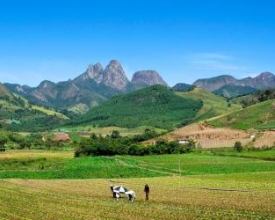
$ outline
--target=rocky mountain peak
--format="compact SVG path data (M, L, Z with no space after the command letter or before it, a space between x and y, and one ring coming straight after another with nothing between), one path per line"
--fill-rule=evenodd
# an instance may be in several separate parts
M0 96L11 96L11 94L1 82L0 85Z
M269 80L269 79L274 77L274 75L272 73L268 72L264 72L262 73L256 77L254 78L256 79Z
M262 73L253 79L253 83L256 88L261 89L267 89L274 88L275 82L275 75L269 72L264 72Z
M134 74L132 78L131 82L135 84L142 84L150 86L153 85L158 84L168 86L167 84L156 71L152 70L142 70L144 71L139 71L135 73Z
M87 67L87 72L93 72L98 73L102 71L103 69L102 65L98 62L99 63L94 64L96 65L89 64L88 69Z
M51 88L55 86L55 83L52 82L48 80L46 80L42 81L39 85L38 88L42 88L40 89L44 88L43 89Z
M116 68L120 66L121 66L120 62L116 60L112 60L109 62L109 66L112 66Z
M83 79L92 79L96 81L98 83L102 82L103 76L103 68L101 64L100 63L96 63L95 65L90 64L87 69L85 73L86 73L83 77Z
M120 90L124 90L129 82L121 65L117 60L111 60L110 62L105 69L103 73L103 83L108 86L112 87L112 88Z
M102 66L99 62L94 65L90 64L85 72L79 76L74 79L74 82L76 82L76 84L85 84L91 80L97 83L98 84L103 84L117 90L124 90L129 82L121 65L117 60L111 60L104 70Z

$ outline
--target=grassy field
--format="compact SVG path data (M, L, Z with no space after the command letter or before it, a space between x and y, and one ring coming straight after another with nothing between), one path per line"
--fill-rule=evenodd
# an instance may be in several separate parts
M169 155L138 157L123 156L109 157L73 158L73 152L25 151L10 151L0 154L0 219L171 219L275 219L275 162L258 159L254 159L255 155L247 152L248 158L229 156L216 156L210 153L175 155ZM135 191L137 195L135 202L129 202L126 196L117 200L112 198L110 184L124 186ZM151 191L149 201L145 201L143 187L147 182L150 186ZM43 161L48 163L41 171L41 165ZM261 157L265 159L269 153L261 153ZM275 158L274 154L270 151L270 157Z
M148 171L145 169L128 166L123 166L122 162L113 157L91 157L73 158L73 152L37 151L34 150L30 151L8 151L5 153L0 154L0 178L13 178L36 179L76 179L101 178L144 177L164 176L163 174Z
M213 152L216 154L226 156L232 156L250 158L260 159L262 160L275 161L275 148L269 148L271 149L262 150L258 149L254 150L245 150L241 152L236 152L236 151L232 149L227 150L219 149L213 149Z
M160 133L167 132L167 130L148 126L143 126L132 128L125 128L113 126L109 127L94 127L90 125L86 125L88 126L74 126L73 128L67 127L65 127L61 129L56 130L56 131L67 132L82 132L86 133L82 136L89 136L93 133L97 135L103 135L101 136L112 135L110 134L114 131L118 131L119 132L121 136L132 136L144 133L146 129L149 129L158 132L156 133Z

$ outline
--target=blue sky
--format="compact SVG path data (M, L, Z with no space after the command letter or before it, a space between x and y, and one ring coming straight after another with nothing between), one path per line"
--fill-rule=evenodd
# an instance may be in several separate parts
M134 72L141 70L156 70L171 87L179 82L191 83L200 78L207 78L223 74L230 74L238 79L250 76L255 76L264 71L275 72L274 56L275 52L275 21L274 10L275 2L266 0L187 0L178 1L168 0L110 1L106 0L96 1L80 0L76 1L55 0L39 1L26 0L22 1L10 0L1 0L0 5L0 82L17 83L23 85L36 86L44 79L56 82L72 79L84 72L89 64L94 64L98 62L105 66L113 59L119 60L130 80Z

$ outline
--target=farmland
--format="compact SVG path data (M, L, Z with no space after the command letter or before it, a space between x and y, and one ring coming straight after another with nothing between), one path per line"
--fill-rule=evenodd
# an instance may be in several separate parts
M178 155L167 155L136 157L128 156L73 158L73 152L21 151L10 151L0 154L1 169L0 210L0 219L275 219L275 162L253 159L256 153L242 153L242 157L228 156L215 156L207 152ZM109 188L111 184L124 186L136 192L137 198L134 203L128 201L127 196L117 200L113 199ZM146 202L143 188L145 183L149 184L151 189L150 200ZM274 150L260 152L260 157L264 159L268 156L274 158ZM25 162L22 170L18 170L20 166L15 161ZM41 161L47 161L47 165L41 171Z

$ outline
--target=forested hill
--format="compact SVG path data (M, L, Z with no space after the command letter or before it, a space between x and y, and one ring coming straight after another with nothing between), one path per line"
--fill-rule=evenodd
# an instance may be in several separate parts
M116 96L108 100L99 106L95 107L72 123L76 124L88 124L101 127L110 126L128 127L149 126L167 129L172 129L178 126L187 124L194 119L196 114L202 106L202 102L181 97L177 95L170 89L164 86L158 85L153 86L138 90L128 94Z
M30 104L27 100L17 95L10 93L0 82L0 128L3 128L7 130L14 131L25 131L32 132L49 130L61 124L64 120L69 119L60 113L54 111L49 109L45 109L45 108Z

